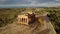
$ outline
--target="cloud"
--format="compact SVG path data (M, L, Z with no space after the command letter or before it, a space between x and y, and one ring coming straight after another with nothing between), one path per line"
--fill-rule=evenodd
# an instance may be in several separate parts
M29 4L31 1L32 0L0 0L0 4Z
M60 0L55 0L58 1L60 2Z
M19 6L60 6L60 0L0 0L0 5L2 5L7 6L5 5L9 6L10 4L10 6L14 5Z

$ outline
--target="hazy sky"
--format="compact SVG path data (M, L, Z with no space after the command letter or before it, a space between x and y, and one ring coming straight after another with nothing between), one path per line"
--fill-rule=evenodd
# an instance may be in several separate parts
M60 6L60 0L0 0L0 6Z

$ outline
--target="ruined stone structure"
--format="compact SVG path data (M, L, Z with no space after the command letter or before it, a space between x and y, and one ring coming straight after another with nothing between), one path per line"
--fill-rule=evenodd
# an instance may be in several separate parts
M29 12L25 13L19 14L17 20L18 18L18 24L21 23L19 24L24 24L28 25L28 24L33 22L35 19L35 14L31 12Z

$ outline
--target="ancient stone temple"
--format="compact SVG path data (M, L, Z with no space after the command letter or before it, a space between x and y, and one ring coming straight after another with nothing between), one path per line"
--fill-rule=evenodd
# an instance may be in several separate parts
M29 12L25 13L19 14L17 20L18 18L18 24L24 24L28 25L28 24L33 22L35 19L35 14L31 12Z

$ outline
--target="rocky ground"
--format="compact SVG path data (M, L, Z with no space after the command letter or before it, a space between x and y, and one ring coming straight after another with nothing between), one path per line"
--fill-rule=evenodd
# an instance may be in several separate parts
M15 22L11 24L9 24L5 26L0 28L0 34L56 34L56 33L51 23L49 22L47 22L45 21L44 25L40 25L40 22L39 24L36 20L35 22L27 26L28 25L23 25L19 24L21 25L16 24L16 22Z

